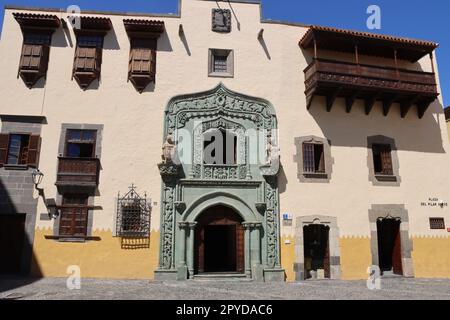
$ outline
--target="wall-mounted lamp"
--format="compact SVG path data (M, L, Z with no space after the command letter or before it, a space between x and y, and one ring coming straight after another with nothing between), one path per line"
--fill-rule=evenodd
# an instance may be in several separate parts
M33 182L37 190L38 185L41 183L44 176L44 174L38 169L36 169L36 170L32 172L32 176Z

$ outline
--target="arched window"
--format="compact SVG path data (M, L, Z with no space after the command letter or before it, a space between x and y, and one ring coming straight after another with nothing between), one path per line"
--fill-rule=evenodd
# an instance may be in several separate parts
M229 130L217 129L211 129L203 134L203 160L204 164L213 165L211 164L224 165L237 165L237 135Z

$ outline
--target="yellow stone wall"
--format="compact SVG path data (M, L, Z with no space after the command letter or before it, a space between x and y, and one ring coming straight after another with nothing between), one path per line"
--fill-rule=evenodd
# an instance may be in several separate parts
M66 268L71 265L78 265L81 269L81 276L87 278L134 279L153 279L158 262L159 252L159 231L152 231L149 241L126 241L112 235L111 231L95 231L93 237L99 237L100 241L91 241L84 243L67 243L46 239L45 236L54 234L51 229L36 229L33 251L32 274L39 277L67 277ZM413 237L413 257L415 277L420 278L450 278L450 237ZM365 237L340 237L341 271L343 280L357 280L368 278L367 269L371 264L370 237ZM281 237L281 261L286 273L286 281L296 281L293 267L295 260L295 237L288 235Z
M413 251L412 255L414 264L415 277L419 278L450 278L450 237L413 237Z
M159 237L160 235L158 231L152 231L149 241L140 240L123 242L124 240L113 236L111 231L93 231L93 237L100 237L101 241L91 241L84 243L73 243L61 242L45 239L45 235L53 235L52 229L36 229L33 251L32 273L34 276L49 277L67 277L66 271L68 266L73 265L78 265L81 269L81 276L85 278L137 279L153 279L153 275L154 271L157 267L159 254ZM122 244L128 247L122 249Z
M342 237L340 240L341 266L341 278L347 280L368 279L367 269L371 266L372 262L370 239L369 237Z
M282 236L281 239L281 263L283 268L284 268L286 275L286 281L295 281L295 274L293 268L295 261L295 238L292 236ZM285 244L286 240L288 240L291 242L289 244Z

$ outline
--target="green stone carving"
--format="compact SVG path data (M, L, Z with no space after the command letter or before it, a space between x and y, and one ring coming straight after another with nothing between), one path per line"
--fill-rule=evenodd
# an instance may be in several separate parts
M279 202L279 193L277 185L278 168L272 161L260 163L250 163L250 159L257 158L250 147L249 139L245 134L247 130L263 130L263 144L275 148L272 144L272 130L277 129L277 122L274 108L268 101L243 95L227 89L222 83L210 91L194 94L177 96L170 100L165 112L164 138L173 134L176 148L182 149L188 145L192 148L190 163L182 163L178 165L171 163L158 164L163 181L162 188L160 260L159 269L154 273L157 278L175 280L182 269L183 277L187 266L190 278L194 269L193 261L194 251L194 231L197 218L207 209L217 205L228 206L242 217L250 240L245 247L246 271L250 277L252 265L261 266L254 278L261 278L262 274L269 279L282 279L278 275L284 273L280 265ZM237 134L237 165L205 165L202 158L203 148L203 133L211 128L234 130ZM191 141L177 141L177 133L179 129L194 133ZM189 230L177 227L182 225L192 226Z

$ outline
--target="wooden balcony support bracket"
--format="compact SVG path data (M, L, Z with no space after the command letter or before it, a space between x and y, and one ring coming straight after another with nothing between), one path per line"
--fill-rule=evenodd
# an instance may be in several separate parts
M337 87L331 94L326 96L326 108L327 112L331 112L331 110L336 99L339 94L342 90L342 87Z
M372 96L366 99L365 100L365 114L368 115L370 114L371 110L372 110L374 105L378 98L381 94L379 91Z
M417 103L418 113L418 115L419 119L422 119L425 113L429 107L430 105L434 100L430 99Z
M346 105L346 112L349 113L350 113L356 99L360 93L360 90L355 90L350 96L345 99Z
M398 99L398 95L397 94L393 94L388 98L384 100L383 101L383 115L386 117L388 114L394 101Z
M307 104L307 110L310 110L312 103L314 99L315 95L314 93L309 93L311 94L308 94L306 98Z
M417 102L419 96L417 95L416 95L411 98L403 101L400 104L400 112L401 118L405 118L412 106L413 105Z

